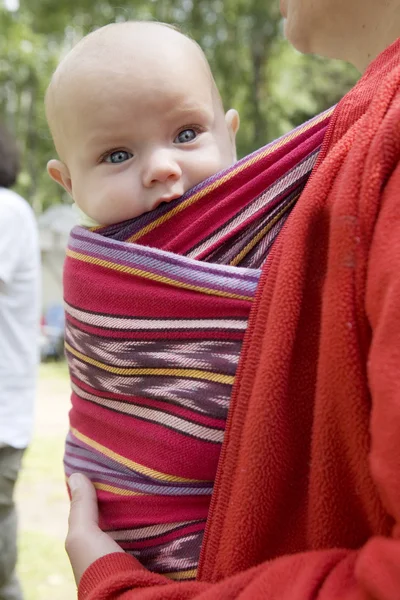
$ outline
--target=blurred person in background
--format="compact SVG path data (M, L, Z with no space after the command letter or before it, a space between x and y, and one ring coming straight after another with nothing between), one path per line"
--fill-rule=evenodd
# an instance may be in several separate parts
M25 200L10 189L15 184L19 171L19 155L16 142L4 127L0 125L0 600L22 600L22 591L15 573L17 557L17 518L14 500L14 488L20 471L22 456L30 440L32 431L36 373L38 360L38 340L40 259L37 230L33 211Z

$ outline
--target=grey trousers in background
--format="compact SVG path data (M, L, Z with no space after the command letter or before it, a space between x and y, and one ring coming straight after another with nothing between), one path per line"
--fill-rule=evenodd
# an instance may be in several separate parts
M16 449L9 446L0 446L0 600L23 600L22 591L16 576L15 571L17 559L17 516L14 501L14 490L15 486L21 466L21 462L24 451L23 449Z

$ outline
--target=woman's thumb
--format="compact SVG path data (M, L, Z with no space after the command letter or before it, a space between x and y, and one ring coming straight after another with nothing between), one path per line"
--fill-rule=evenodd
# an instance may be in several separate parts
M92 524L97 524L98 520L98 510L96 492L94 486L88 478L79 473L74 473L69 478L68 483L71 495L71 503L69 521L69 529L85 529Z
M81 485L83 477L80 473L75 473L70 476L68 480L68 484L71 494L71 496L78 491Z

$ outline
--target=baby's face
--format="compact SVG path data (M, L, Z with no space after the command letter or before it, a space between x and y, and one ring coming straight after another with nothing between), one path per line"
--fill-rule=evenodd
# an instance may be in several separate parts
M181 196L190 188L234 162L235 154L223 113L215 107L209 90L191 89L182 81L172 81L169 89L160 92L154 91L147 94L125 89L111 91L109 100L83 119L77 128L70 168L73 196L80 208L98 223L109 224L130 219L154 209L162 202L168 202Z
M154 209L161 203L178 198L195 185L233 163L236 159L234 139L237 127L237 114L230 110L226 117L204 66L198 61L194 64L182 57L178 64L167 71L161 63L153 69L136 66L126 73L116 67L120 72L107 76L101 72L92 74L85 82L75 82L78 87L67 121L63 143L66 164L69 171L71 194L80 208L99 224L107 225L130 219Z

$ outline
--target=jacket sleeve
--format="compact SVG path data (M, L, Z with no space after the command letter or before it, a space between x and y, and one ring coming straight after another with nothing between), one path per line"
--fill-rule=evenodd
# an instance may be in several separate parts
M359 552L343 550L330 550L287 556L260 565L214 584L199 582L174 583L161 576L136 568L136 561L127 555L117 553L101 558L89 567L82 578L79 588L79 600L182 600L190 599L203 600L305 600L368 600L395 600L399 599L400 579L400 542L388 539L374 538Z
M101 558L89 567L82 578L79 590L79 600L134 600L181 600L185 599L218 600L237 598L245 600L341 600L398 600L400 596L400 166L387 183L375 228L369 259L366 294L366 312L371 325L372 337L367 367L372 400L370 429L371 437L370 468L386 509L395 521L391 538L373 537L358 551L336 549L285 556L260 565L216 583L195 582L175 583L144 570L137 570L136 561L129 556L118 553Z

